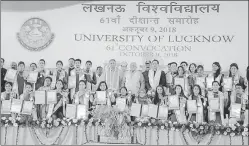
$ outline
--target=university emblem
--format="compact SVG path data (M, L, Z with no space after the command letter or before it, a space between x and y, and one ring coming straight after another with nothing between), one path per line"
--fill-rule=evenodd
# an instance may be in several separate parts
M31 51L40 51L44 49L50 45L54 38L54 34L52 33L50 28L48 24L43 20L39 18L32 18L28 20L22 25L22 26L19 33L17 33L17 36L18 40L22 46Z

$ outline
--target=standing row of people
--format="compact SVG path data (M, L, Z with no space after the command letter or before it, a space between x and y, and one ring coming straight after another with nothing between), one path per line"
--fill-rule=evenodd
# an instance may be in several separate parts
M33 100L33 91L38 90L44 90L46 91L56 89L57 93L58 101L54 109L54 116L58 117L62 117L65 111L63 111L63 104L71 103L82 104L88 104L89 110L96 104L94 94L87 99L85 98L86 92L105 91L110 90L118 93L110 98L110 104L115 106L115 102L118 97L128 96L128 94L134 94L133 98L127 98L127 105L131 105L134 102L161 104L168 105L167 97L171 95L178 95L180 99L180 104L185 105L187 100L194 99L200 104L199 114L189 115L182 108L183 115L195 120L208 121L209 117L207 116L220 117L218 118L212 118L222 122L230 112L230 106L232 102L241 103L244 110L248 108L248 104L243 98L248 96L248 67L247 70L247 78L243 78L239 73L237 63L230 64L229 77L231 77L233 86L232 90L226 91L224 87L225 84L223 80L225 76L221 72L221 65L217 62L213 62L213 73L206 75L204 73L204 67L193 63L189 65L185 62L183 62L178 66L176 62L168 63L168 72L159 69L159 60L147 61L145 62L146 70L143 72L137 70L137 65L134 61L130 65L130 71L127 70L128 63L121 63L121 71L113 58L110 60L108 65L97 67L96 72L92 72L92 62L88 60L85 64L85 69L80 68L82 63L80 59L69 58L69 67L63 68L63 61L57 61L56 66L56 70L50 70L45 68L45 60L41 59L39 62L39 70L35 63L30 64L31 71L37 71L38 75L36 83L29 83L27 80L29 73L25 69L25 63L21 61L18 64L18 71L15 79L12 83L4 80L7 70L2 68L1 73L2 78L1 85L1 100L7 100L13 97L26 100ZM209 97L211 97L220 99L220 112L212 114L208 113ZM206 81L202 87L195 82L198 77L213 77L212 88L208 90L206 83ZM39 117L42 117L47 111L49 107L42 105L36 108ZM175 78L183 78L187 81L184 87L175 82ZM72 78L70 77L75 77L75 86L71 87L70 83ZM170 112L171 119L174 119L174 112ZM3 67L4 60L2 57L0 66ZM185 108L186 110L186 106L179 106Z

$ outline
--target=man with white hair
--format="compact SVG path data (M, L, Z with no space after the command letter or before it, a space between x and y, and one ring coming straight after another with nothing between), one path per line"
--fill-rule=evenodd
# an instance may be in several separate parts
M121 81L122 80L120 74L121 71L120 71L118 67L115 59L112 59L109 61L109 65L105 68L106 82L109 90L110 89L114 91L118 91L120 87Z
M123 86L124 86L128 89L126 90L131 90L132 94L138 95L139 90L146 88L145 87L145 83L144 78L141 72L137 70L137 66L136 62L132 62L130 65L130 71L127 71L123 79Z

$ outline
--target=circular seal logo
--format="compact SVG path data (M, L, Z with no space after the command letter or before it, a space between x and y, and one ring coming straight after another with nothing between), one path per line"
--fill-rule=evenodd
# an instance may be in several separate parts
M22 25L22 26L19 33L17 33L17 37L21 45L27 49L31 51L40 51L49 46L53 40L54 38L54 34L52 33L50 28L47 23L43 20L39 18L32 18L28 20Z

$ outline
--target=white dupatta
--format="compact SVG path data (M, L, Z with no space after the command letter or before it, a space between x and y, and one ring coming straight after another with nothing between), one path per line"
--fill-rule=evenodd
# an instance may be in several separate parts
M149 70L149 75L148 73L149 78L149 82L152 89L155 90L156 90L156 88L159 84L162 70L161 72L161 70L157 70L155 76L154 75L154 71L153 70Z

